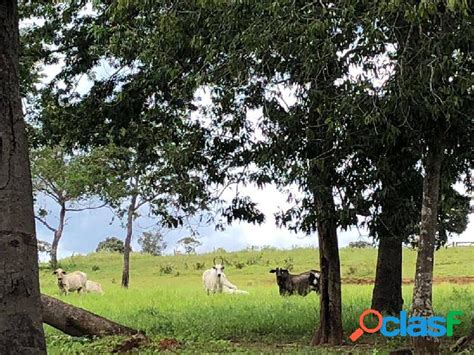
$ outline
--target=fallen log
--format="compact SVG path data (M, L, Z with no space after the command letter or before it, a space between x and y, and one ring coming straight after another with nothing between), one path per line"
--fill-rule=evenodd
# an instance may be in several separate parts
M41 295L43 322L69 335L74 336L99 337L116 335L125 336L133 336L147 340L146 336L143 332L117 323L85 310L71 305L49 296L45 295Z

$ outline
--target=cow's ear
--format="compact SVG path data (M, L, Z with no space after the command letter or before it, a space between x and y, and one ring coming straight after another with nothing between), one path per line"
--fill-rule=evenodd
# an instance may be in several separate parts
M222 265L221 270L224 270L225 266Z
M276 271L275 269L272 269L268 272L273 273L277 272Z
M213 266L211 267L215 270L217 270L215 266Z
M57 273L57 271L54 271L52 274L56 275Z

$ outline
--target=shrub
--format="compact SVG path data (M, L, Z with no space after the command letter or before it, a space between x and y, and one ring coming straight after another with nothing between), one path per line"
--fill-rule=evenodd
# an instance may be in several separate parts
M124 245L123 241L116 237L111 237L107 238L103 241L99 243L96 249L96 252L118 252L123 254L124 252Z
M205 267L205 263L196 262L193 266L193 269L196 270L203 270Z
M96 271L100 270L100 267L97 265L93 265L92 267L92 271Z
M259 255L249 258L246 263L248 265L255 265L260 264L260 262L263 258L263 256L264 255L260 254Z
M347 273L348 275L352 275L356 274L357 269L354 267L350 266Z
M238 269L242 269L244 268L246 264L238 261L234 263L234 266Z
M372 244L368 242L364 241L357 241L355 242L350 242L349 244L349 248L368 248L372 246Z
M161 275L166 274L172 274L174 270L174 266L171 264L166 264L164 265L160 265L160 273Z

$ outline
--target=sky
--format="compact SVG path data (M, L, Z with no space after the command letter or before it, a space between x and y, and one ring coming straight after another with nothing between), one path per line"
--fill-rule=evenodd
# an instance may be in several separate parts
M195 250L199 253L212 251L218 248L223 248L228 251L237 251L253 246L271 246L283 249L289 249L296 247L318 246L316 233L309 235L292 233L287 230L276 227L273 216L278 209L287 207L286 196L280 192L273 186L268 186L263 189L259 189L254 186L247 186L244 192L251 196L266 216L266 221L261 225L255 225L247 223L235 223L224 231L217 231L211 226L199 228L201 246ZM59 248L59 257L63 258L75 254L86 254L94 251L99 242L110 236L115 236L123 240L125 236L126 231L122 224L107 207L101 209L70 213ZM157 222L145 215L138 219L135 225L132 246L132 250L140 250L137 241L138 237L145 231L153 230ZM345 247L352 241L362 240L370 241L367 231L354 228L347 231L339 231L339 247ZM171 255L176 248L176 241L190 234L187 230L182 230L167 231L160 229L163 233L168 246L166 253ZM473 217L471 213L469 226L465 232L449 241L474 241L474 230ZM52 241L52 232L37 222L37 235L39 240ZM49 218L50 223L57 223L57 209L54 204L44 199L39 199L53 212ZM41 255L41 260L47 260L47 255Z
M273 216L278 210L287 207L286 195L278 191L275 186L270 185L262 189L250 185L238 191L246 193L255 202L266 217L265 223L258 225L243 223L235 223L223 231L217 231L211 226L204 226L199 229L199 240L203 244L196 249L198 253L208 252L220 248L230 251L241 250L251 246L271 246L283 249L289 249L293 247L317 247L317 238L316 234L309 235L293 233L285 229L281 229L277 227ZM75 254L86 254L94 251L100 241L112 236L124 239L126 231L121 221L107 208L70 213L67 219L67 223L59 247L59 257L63 258ZM138 236L144 231L149 231L154 229L156 222L153 218L146 215L146 210L142 210L143 216L138 219L135 224L132 246L133 250L140 250L137 242ZM339 231L339 247L345 247L352 241L362 240L370 241L367 231L354 228L347 231ZM190 234L187 230L159 230L163 233L168 246L166 253L172 253L176 246L176 241ZM51 225L57 225L58 206L46 198L40 197L37 202L51 212L47 219ZM474 241L474 230L473 217L471 213L469 226L465 232L453 238L452 241ZM44 67L44 83L48 83L61 69L61 60L58 65ZM38 239L51 242L53 233L37 221L37 233ZM285 105L291 105L296 101L290 89L276 88L281 91L281 97ZM82 94L87 92L91 88L91 83L85 76L78 82L77 91ZM98 77L107 76L111 71L104 62L96 71ZM211 98L204 92L200 92L199 104L204 105L209 104ZM258 119L261 114L258 109L248 113L249 119L254 120ZM352 68L351 75L356 76L361 74L361 68ZM383 75L375 79L382 85ZM233 194L230 190L226 195L230 200ZM47 260L47 255L40 255L42 260ZM462 186L455 186L459 191L463 191ZM386 59L379 60L387 65Z

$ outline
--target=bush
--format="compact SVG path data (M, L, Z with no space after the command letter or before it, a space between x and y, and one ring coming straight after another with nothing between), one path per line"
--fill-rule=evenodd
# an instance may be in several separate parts
M255 265L260 264L263 258L263 256L264 255L260 254L256 256L254 256L252 257L247 260L246 264L249 265Z
M93 265L92 267L92 271L96 271L100 270L100 267L97 265Z
M242 269L244 268L246 264L238 261L234 263L234 266L238 269Z
M123 241L116 237L110 237L105 240L99 243L96 249L96 252L118 252L123 254L124 252L124 245Z
M205 267L205 263L196 262L193 266L194 270L203 270Z
M172 274L174 270L174 266L171 264L166 264L164 265L160 265L160 273L161 275L166 274Z
M349 248L367 248L372 247L372 244L368 242L364 241L357 241L355 242L350 242L349 244Z

